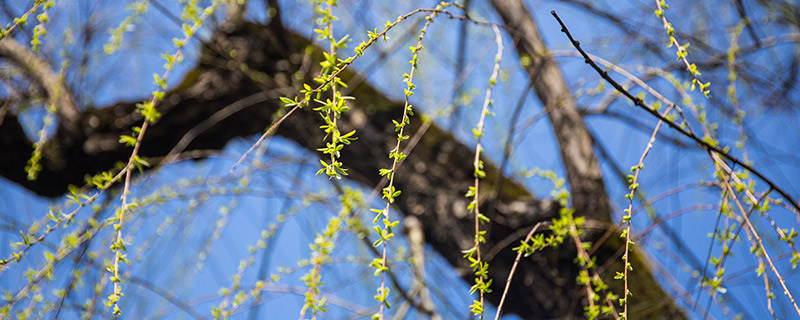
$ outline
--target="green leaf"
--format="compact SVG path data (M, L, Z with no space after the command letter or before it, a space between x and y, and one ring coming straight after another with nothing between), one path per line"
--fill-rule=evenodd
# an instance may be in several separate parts
M121 135L119 141L119 142L128 146L134 146L136 143L136 138L126 135Z

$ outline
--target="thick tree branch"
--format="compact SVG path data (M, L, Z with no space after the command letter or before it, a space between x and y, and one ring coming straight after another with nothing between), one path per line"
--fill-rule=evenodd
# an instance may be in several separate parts
M547 110L549 119L560 147L562 160L565 167L573 198L572 205L578 213L600 220L609 221L611 209L599 166L592 149L592 141L572 95L556 62L549 57L544 42L530 13L521 1L509 0L493 0L492 4L507 26L519 55L530 57L529 65L523 65L533 82L533 87L542 104Z
M0 41L0 57L6 57L22 68L45 89L49 98L56 104L58 114L62 123L62 127L73 133L78 131L78 124L79 112L70 92L59 78L53 71L51 66L32 52L27 47L20 45L15 39L6 37Z

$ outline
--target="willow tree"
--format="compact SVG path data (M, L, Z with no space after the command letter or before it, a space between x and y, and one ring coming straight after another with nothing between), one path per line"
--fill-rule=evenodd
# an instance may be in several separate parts
M3 3L8 24L2 31L3 91L0 118L0 173L4 178L4 239L2 267L5 316L162 318L177 312L193 318L429 317L442 318L512 314L528 319L588 317L667 319L729 315L790 317L800 312L793 298L794 267L800 258L793 243L798 207L793 197L797 158L787 146L796 138L797 8L789 2L720 2L711 13L694 3L654 1L611 6L576 0L527 4L510 0L487 3L380 3L348 1L131 1L125 6L36 0ZM759 290L758 303L742 300L754 286Z

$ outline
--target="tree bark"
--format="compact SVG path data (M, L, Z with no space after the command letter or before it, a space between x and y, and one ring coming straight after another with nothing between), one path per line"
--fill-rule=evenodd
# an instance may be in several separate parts
M274 113L282 110L276 97L294 95L292 79L302 64L304 50L310 41L287 31L280 33L259 24L220 25L208 47L204 48L198 65L186 75L181 84L170 90L158 107L163 116L145 135L140 152L143 157L165 157L180 141L187 150L221 149L231 139L259 134L270 124ZM402 213L417 217L421 223L426 241L436 250L471 284L474 276L461 252L473 244L473 218L467 211L468 200L463 196L474 179L471 158L474 150L433 124L396 173L396 186L403 192L395 204ZM98 108L84 108L78 117L79 133L59 128L45 146L42 171L37 181L28 181L24 172L25 163L33 148L14 115L8 114L0 126L0 174L38 194L53 197L63 194L69 184L83 185L84 176L107 170L130 156L130 149L118 143L119 135L130 134L130 127L141 124L141 116L135 112L135 101ZM560 144L577 214L602 222L610 222L610 209L600 173L588 142L582 120L574 111L574 104L554 62L543 59L539 71L543 73L536 88L544 104L551 108L551 118ZM584 290L575 283L579 269L573 261L576 255L573 246L564 246L539 252L521 261L503 310L528 319L573 318L582 316L586 298ZM356 128L358 139L343 150L341 159L353 179L371 187L380 182L379 169L391 166L387 154L397 139L391 120L402 117L403 104L389 99L363 81L350 94L357 99L339 124L343 132ZM553 202L536 199L520 184L507 180L493 199L494 212L485 250L498 252L490 261L489 276L494 279L493 292L487 296L490 302L497 303L516 253L511 249L531 226L557 216L559 207ZM640 257L634 254L635 265L632 310L642 310L635 317L672 319L685 317L659 285ZM319 116L308 109L289 116L276 133L312 151L322 146ZM615 240L606 242L595 254L599 265L611 260L610 274L622 267L616 255L622 241ZM487 177L481 185L490 186L500 177L495 167L486 160ZM409 132L415 132L422 124L419 116L412 118ZM619 281L608 280L615 292L621 292ZM189 142L180 140L188 133L196 136ZM346 82L355 75L344 71L343 77ZM523 29L524 35L535 30Z
M595 219L610 221L611 208L599 165L592 149L592 139L583 121L571 92L556 62L548 57L546 46L530 13L520 0L493 0L492 4L508 28L519 56L527 56L530 63L523 65L533 83L533 88L546 110L560 148L562 160L566 172L572 195L572 204L576 211Z

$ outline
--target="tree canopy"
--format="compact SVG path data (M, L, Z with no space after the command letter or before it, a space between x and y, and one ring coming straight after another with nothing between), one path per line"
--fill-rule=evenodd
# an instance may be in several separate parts
M792 150L800 143L797 76L800 65L800 7L791 1L537 1L495 0L483 2L316 0L130 0L118 2L18 0L3 2L0 17L0 269L0 318L301 318L446 319L459 318L588 319L799 318L796 231L800 216L799 158Z

